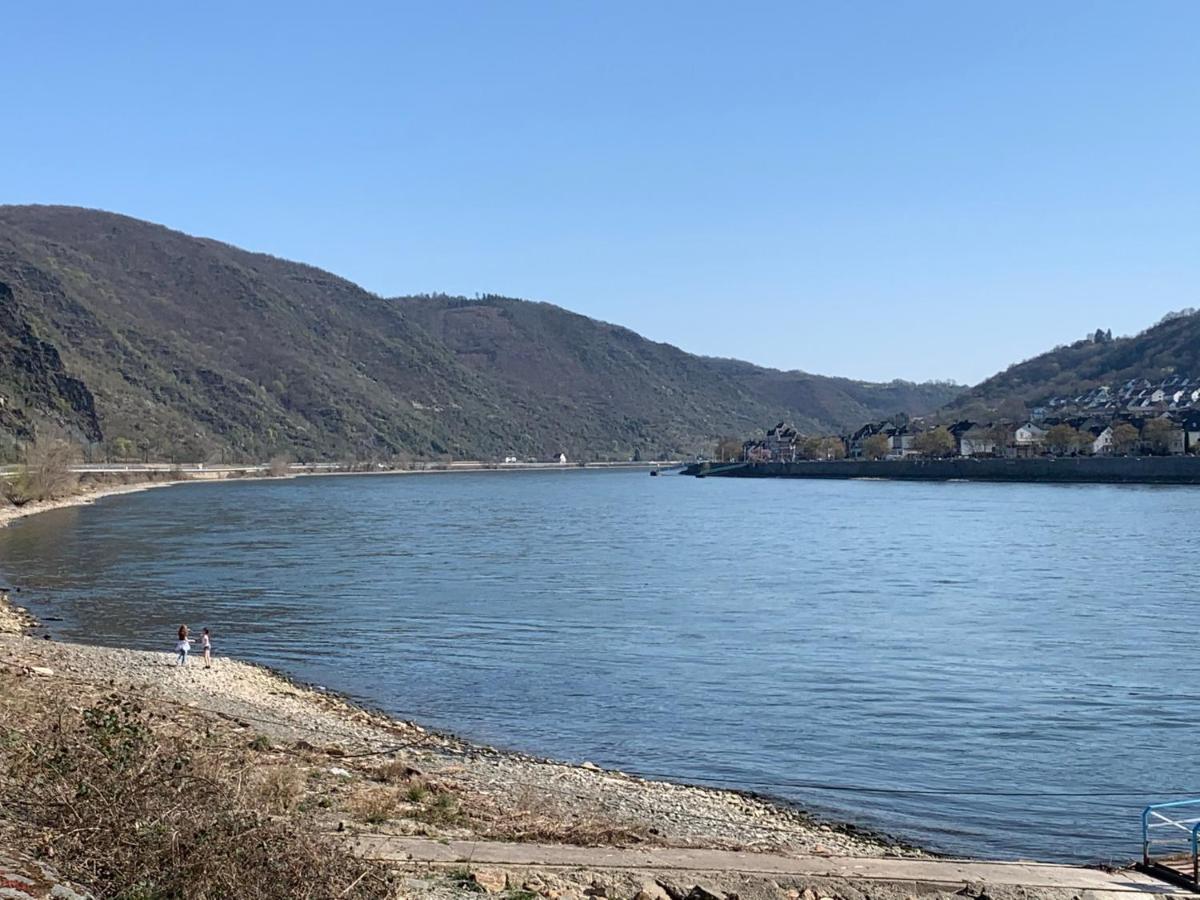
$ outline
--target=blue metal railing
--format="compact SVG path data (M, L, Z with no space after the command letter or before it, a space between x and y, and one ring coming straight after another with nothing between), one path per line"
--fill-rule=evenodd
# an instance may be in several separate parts
M1142 812L1143 863L1147 866L1152 865L1155 845L1165 848L1168 852L1159 855L1178 856L1185 852L1190 854L1192 866L1192 879L1194 884L1200 885L1200 797L1148 805ZM1193 815L1176 817L1173 811L1188 808L1192 808Z
M1197 851L1200 846L1200 822L1196 822L1193 826L1191 833L1192 880L1195 886L1200 887L1200 852Z

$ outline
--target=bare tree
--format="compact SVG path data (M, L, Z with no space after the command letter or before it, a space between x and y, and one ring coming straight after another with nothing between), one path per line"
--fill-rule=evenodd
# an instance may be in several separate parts
M80 459L80 451L77 446L65 440L56 438L38 438L25 447L23 463L9 481L2 483L5 498L14 505L20 506L30 503L62 498L74 492L78 485L78 475L71 469Z
M742 442L735 437L729 436L725 436L718 441L716 449L716 459L722 462L734 461L739 459L742 452Z
M875 434L868 438L863 443L862 450L863 456L871 460L880 460L885 458L891 451L891 441L885 434Z
M944 425L918 434L913 440L913 448L925 457L938 458L947 457L953 455L957 448L957 441Z
M290 474L291 470L291 458L283 453L272 458L268 464L267 472L272 477L284 477Z

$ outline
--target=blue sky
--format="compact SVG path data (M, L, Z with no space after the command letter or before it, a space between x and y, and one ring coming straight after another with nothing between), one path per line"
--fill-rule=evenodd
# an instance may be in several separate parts
M1200 4L1180 2L878 2L874 3L526 2L176 4L104 2L9 5L0 34L0 202L64 203L109 209L328 268L384 295L429 291L505 294L553 302L697 352L852 377L978 380L1012 362L1102 327L1129 334L1196 300L1200 267Z

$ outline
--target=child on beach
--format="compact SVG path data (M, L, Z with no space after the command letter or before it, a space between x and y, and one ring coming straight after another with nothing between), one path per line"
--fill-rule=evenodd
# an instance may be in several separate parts
M205 627L202 631L201 645L206 669L211 669L211 640L209 628Z
M176 648L178 656L178 666L186 666L188 654L191 648L188 625L184 624L179 627Z

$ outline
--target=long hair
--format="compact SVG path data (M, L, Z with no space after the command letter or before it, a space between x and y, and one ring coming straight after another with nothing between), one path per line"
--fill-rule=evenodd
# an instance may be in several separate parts
M187 640L189 631L187 624L182 624L179 628L178 632L178 636L179 640Z

